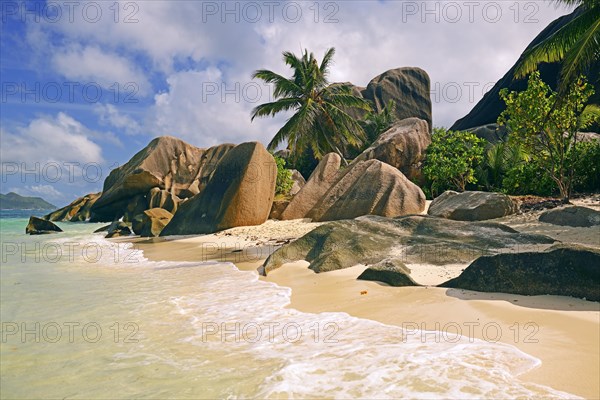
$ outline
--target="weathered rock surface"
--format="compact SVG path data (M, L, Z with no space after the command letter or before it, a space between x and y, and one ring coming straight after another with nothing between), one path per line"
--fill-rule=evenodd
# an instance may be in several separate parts
M291 189L289 194L292 196L296 195L302 188L306 183L306 181L300 172L296 170L292 170L292 175L293 185Z
M182 201L174 194L166 190L157 187L152 189L151 189L147 196L148 200L148 209L156 208L160 208L164 209L172 214L174 214L177 210L178 204Z
M97 199L100 197L101 193L92 193L79 198L68 205L44 216L44 219L52 221L86 221L90 219L90 212L91 208Z
M411 271L401 260L392 258L381 261L367 268L357 279L361 280L365 280L383 282L395 287L412 286L420 286L410 276Z
M555 245L545 251L537 252L508 253L481 257L474 261L460 276L439 286L464 289L485 292L498 292L525 295L557 295L570 296L595 301L600 301L600 250L572 245Z
M269 215L269 219L280 219L283 212L290 203L290 200L278 200L274 201Z
M162 208L153 208L146 211L135 217L134 222L132 227L134 232L135 233L143 237L158 237L166 225L170 222L174 215Z
M338 154L332 153L325 155L311 175L308 181L294 197L286 209L281 215L281 220L288 220L304 218L308 213L320 200L337 179L338 174L341 164L341 158Z
M428 215L456 220L469 221L477 221L498 218L516 213L519 210L517 204L508 196L504 194L498 193L471 191L460 193L452 191L447 191L432 201L428 211Z
M408 67L389 70L374 78L370 81L365 89L361 91L363 98L370 100L374 105L375 111L381 111L390 100L396 101L396 115L399 120L415 117L426 121L431 132L432 126L432 108L430 94L430 80L427 72L419 68Z
M238 226L259 225L266 221L270 212L274 196L277 170L274 158L266 150L263 145L257 142L247 142L239 145L232 149L221 159L205 189L198 195L181 204L177 212L171 221L162 232L161 236L180 234L202 234L215 232Z
M123 236L127 236L131 235L132 232L130 226L124 222L120 221L113 221L109 227L107 231L106 239L107 238L111 238Z
M111 226L111 224L100 227L100 228L94 230L93 234L94 233L98 233L107 232L108 230Z
M43 234L47 234L61 232L63 231L60 228L52 222L45 219L40 218L33 216L31 216L28 223L26 227L26 234L34 235Z
M378 160L369 160L353 164L340 173L338 179L306 216L316 221L329 221L354 218L364 215L376 215L390 217L419 213L424 210L426 202L425 196L420 188L405 177L398 169Z
M260 272L266 274L285 263L301 260L310 262L309 268L316 272L324 272L351 267L360 263L367 265L374 264L391 257L398 259L407 265L418 263L440 265L471 262L481 255L492 254L500 250L526 246L545 247L553 243L554 239L542 235L524 234L502 224L486 222L464 222L419 215L413 215L391 219L378 216L365 216L350 220L336 221L322 225L300 238L276 250L265 262Z
M376 159L395 167L401 171L405 176L412 180L417 180L421 179L421 164L425 155L425 151L431 142L431 136L429 128L426 121L416 118L408 118L397 122L389 129L381 134L377 140L367 149L354 160L354 163L372 159Z
M554 209L544 212L540 216L538 221L548 223L555 225L578 227L591 227L600 225L600 212L590 208L578 206L569 206Z
M526 89L527 85L527 79L514 79L514 73L519 62L518 60L515 64L483 97L466 116L454 123L451 130L464 130L475 127L478 127L496 122L499 115L505 108L505 104L500 97L499 93L502 88L507 88L511 91L522 91ZM578 8L570 14L560 17L549 24L528 46L525 51L530 49L551 36L561 28L581 14L581 8ZM541 63L538 67L542 80L548 84L551 88L556 89L562 64L559 62L555 63ZM591 68L587 75L595 89L595 93L590 99L591 104L600 104L600 80L593 78L600 76L600 62L596 62ZM596 132L600 132L600 126L596 125L592 130Z
M488 142L494 144L508 139L508 132L506 127L498 125L495 123L477 127L469 129L467 130L473 133L479 138L484 139Z
M139 196L146 196L151 189L155 187L165 190L179 197L189 197L199 193L208 180L218 162L234 146L230 144L225 144L206 149L198 148L173 137L164 136L153 140L124 165L112 171L105 180L102 194L92 207L91 221L96 222L111 221L123 216L132 198ZM137 213L129 216L134 217Z

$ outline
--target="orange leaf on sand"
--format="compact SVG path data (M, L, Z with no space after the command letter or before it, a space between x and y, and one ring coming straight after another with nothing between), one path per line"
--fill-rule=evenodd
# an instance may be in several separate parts
M362 295L366 295L368 293L365 289L364 291L361 291L360 294Z

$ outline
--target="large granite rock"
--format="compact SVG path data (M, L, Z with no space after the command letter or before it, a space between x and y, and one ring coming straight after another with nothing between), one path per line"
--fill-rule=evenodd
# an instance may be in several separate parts
M454 130L464 130L489 124L496 123L499 115L505 108L505 104L499 95L500 89L507 88L511 91L522 91L526 89L527 85L527 79L514 79L514 73L519 62L518 60L515 64L483 97L467 115L455 122L451 129ZM528 46L525 51L530 49L542 41L548 38L568 23L579 16L581 12L580 7L570 14L559 18L549 24ZM538 66L542 80L555 90L556 88L562 63L543 63ZM590 99L590 103L598 105L600 102L600 82L597 78L600 74L600 62L597 62L587 74L588 77L595 88L595 93ZM596 132L600 132L600 128L597 124L592 130Z
M408 67L389 70L374 78L370 81L365 89L361 91L363 98L370 100L373 104L376 111L380 111L385 107L389 100L394 100L396 103L396 115L399 120L415 117L426 121L431 132L432 126L432 107L430 95L430 80L428 74L420 68Z
M456 220L469 221L477 221L498 218L518 212L518 205L508 196L504 194L489 192L467 191L462 193L458 193L453 191L446 191L441 195L434 199L430 205L428 215Z
M151 189L157 187L182 198L190 197L200 192L207 182L219 160L234 146L230 144L225 144L206 149L201 149L186 143L176 138L167 136L154 139L143 149L124 165L112 171L105 180L102 194L92 207L91 221L96 222L111 221L122 217L132 199L138 196L146 196ZM138 214L132 214L131 218Z
M128 236L132 233L131 229L129 225L122 221L113 221L108 228L106 238L113 238L123 236Z
M531 252L511 253L480 257L471 264L460 276L439 286L464 289L485 292L498 292L525 295L559 295L576 297L594 301L600 301L600 250L572 245L557 245L541 252Z
M290 190L289 195L293 196L297 194L302 188L306 183L306 181L300 172L296 170L292 170L292 174L291 178L293 182L292 188Z
M386 283L391 286L399 287L410 286L421 286L415 282L410 275L411 271L403 262L397 259L386 259L367 268L357 279L362 280L376 281Z
M421 189L405 177L398 169L380 161L374 159L353 164L341 172L337 180L306 216L316 221L329 221L354 218L364 215L376 215L390 217L421 213L425 208L426 201L425 196Z
M280 219L285 220L304 218L308 213L320 200L337 179L338 174L341 164L341 157L335 153L330 153L325 155L311 175L307 182L293 198L290 203L282 213Z
M75 222L86 221L90 220L90 212L91 208L97 199L100 197L101 193L92 193L79 198L68 205L44 216L44 219L52 221L71 221Z
M134 218L132 228L134 232L142 237L158 237L164 228L171 220L173 218L173 214L162 208L151 208L153 209L146 210Z
M45 219L40 218L33 216L31 216L28 223L26 227L26 234L34 235L43 234L47 234L61 232L63 231L60 228L52 222Z
M586 207L576 206L570 206L566 207L562 207L543 212L539 217L539 221L556 225L578 227L591 227L600 225L600 212Z
M427 122L417 118L408 118L397 122L389 129L380 135L378 139L367 149L354 160L354 162L364 161L372 159L376 159L393 166L400 170L407 177L413 181L421 179L421 164L425 155L425 151L431 142L431 136Z
M309 268L316 272L323 272L347 268L359 264L371 265L393 257L407 265L423 263L437 265L471 262L482 255L493 254L504 249L522 248L526 246L545 247L553 243L554 239L542 235L524 234L502 224L486 222L464 222L419 215L413 215L393 219L376 216L365 216L350 220L336 221L322 225L300 238L280 248L271 254L260 269L261 274L266 274L286 263L306 259L310 264Z
M467 130L473 133L479 138L483 139L492 144L508 140L508 131L505 126L500 126L495 123L469 129Z
M238 145L228 152L220 161L205 188L200 194L182 203L174 217L161 233L161 236L183 234L202 234L211 233L239 226L260 225L266 221L270 212L274 196L277 170L274 158L267 151L262 144L255 142L249 142Z
M164 209L172 214L176 212L181 199L171 192L157 187L152 189L151 189L147 196L149 209L156 208L160 208Z

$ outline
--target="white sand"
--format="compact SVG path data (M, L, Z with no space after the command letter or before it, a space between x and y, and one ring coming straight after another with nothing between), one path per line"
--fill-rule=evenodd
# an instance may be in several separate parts
M471 324L497 324L503 332L499 341L517 346L521 350L542 360L542 366L527 373L520 378L588 398L600 398L600 303L559 296L523 296L493 293L482 293L430 287L415 287L395 288L376 282L360 281L355 278L367 267L362 265L342 270L316 274L307 268L308 262L300 261L282 266L262 279L293 288L291 307L307 312L341 311L356 316L399 326L415 324L428 330L442 329L447 323L457 323L465 327ZM203 261L209 259L234 262L240 269L256 270L269 254L288 240L301 236L320 225L303 220L289 221L269 221L258 227L240 227L210 235L164 240L166 239L136 240L137 244L149 259ZM524 232L544 234L565 242L572 242L600 248L600 228L580 228L560 227L538 222L539 213L529 213L495 220ZM459 275L467 265L434 266L409 264L415 281L427 285L435 285ZM474 329L473 336L483 340L485 335L481 329ZM600 203L577 202L600 209Z

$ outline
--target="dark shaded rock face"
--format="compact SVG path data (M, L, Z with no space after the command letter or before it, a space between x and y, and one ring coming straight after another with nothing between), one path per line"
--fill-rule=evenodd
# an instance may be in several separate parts
M397 259L392 259L388 260L384 260L367 268L357 279L382 282L386 283L391 286L399 287L410 286L420 286L410 276L410 269L399 260Z
M458 193L453 191L447 191L432 201L428 211L428 215L456 220L467 221L477 221L498 218L518 212L518 206L509 196L499 193L468 191L462 193Z
M293 182L292 188L290 190L289 195L293 196L297 194L302 188L306 183L306 181L300 172L296 170L292 170L292 174L291 178Z
M526 89L527 85L527 78L514 80L514 72L518 61L475 106L466 116L454 123L451 130L465 130L470 128L479 127L496 122L499 115L505 109L505 105L499 96L499 93L502 88L507 88L511 91L522 91ZM580 11L578 8L572 13L557 19L551 23L530 43L526 50L530 49L553 34L567 23L571 21L579 15ZM554 89L557 87L559 72L561 68L561 63L544 63L539 66L542 80L548 84ZM595 85L595 93L589 101L593 104L600 104L600 81L598 78L600 75L600 63L596 63L587 74L589 81ZM600 132L597 125L592 131Z
M287 200L276 200L278 201L274 201L268 218L271 219L281 219L281 215L286 208L287 208L291 201Z
M26 234L34 235L43 234L47 234L61 232L63 231L56 225L48 220L39 218L34 216L31 216L28 223L26 227Z
M591 227L600 225L600 212L586 207L574 206L563 207L547 211L541 214L538 221L556 225L578 227Z
M509 253L482 257L474 261L460 276L439 286L464 289L485 292L498 292L525 295L557 295L570 296L595 301L600 301L600 250L572 245L556 245L542 252Z
M45 219L52 221L71 221L75 222L86 221L90 219L90 215L91 209L96 200L100 197L101 193L92 193L79 198L68 205L44 216Z
M362 96L372 102L376 111L381 111L390 100L396 101L396 115L399 120L415 117L426 121L431 132L432 126L432 108L430 94L430 80L427 72L419 68L407 67L389 70L372 79L364 90L361 91Z
M106 238L111 238L123 236L127 236L131 235L132 232L130 226L125 223L121 221L115 221L111 223L111 224L108 228Z
M416 118L407 118L393 124L387 131L383 132L375 142L355 159L352 163L374 159L381 161L395 167L402 172L405 176L413 181L417 181L421 179L421 164L424 158L425 152L431 141L431 135L426 121Z
M128 209L129 221L141 211L137 209L129 210L133 198L137 203L139 196L147 196L151 189L157 187L181 198L188 198L200 192L207 183L219 160L235 145L225 144L206 149L201 149L186 143L176 138L166 136L154 139L143 149L124 165L112 171L105 180L102 195L91 208L91 222L108 222L122 217Z
M390 258L395 258L408 265L420 263L439 265L471 262L481 255L493 254L499 250L521 246L546 246L554 243L554 239L541 235L523 234L501 224L482 222L464 222L419 215L414 215L391 219L377 216L365 216L350 220L338 221L325 224L315 229L299 239L276 250L265 262L260 272L266 274L288 262L303 260L310 262L309 268L316 272L323 272L347 268L359 264L371 265Z
M182 203L174 217L161 233L161 236L187 234L200 234L211 233L239 226L259 225L267 221L272 205L274 196L277 170L274 158L267 151L262 144L255 142L241 143L226 154L217 166L205 189L198 195Z

